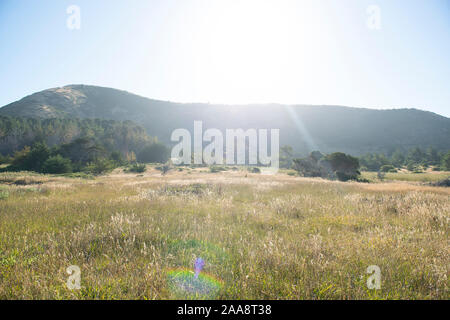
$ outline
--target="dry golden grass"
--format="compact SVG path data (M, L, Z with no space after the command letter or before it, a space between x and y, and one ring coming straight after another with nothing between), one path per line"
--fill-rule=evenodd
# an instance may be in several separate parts
M206 260L204 272L221 281L224 285L217 298L226 299L450 299L448 287L450 249L449 244L450 190L407 182L391 182L371 184L338 182L294 177L283 174L272 176L232 171L211 174L204 169L173 171L164 176L152 169L143 174L123 174L121 170L93 179L86 179L24 174L0 174L0 214L0 299L169 299L175 297L168 286L167 271L178 268L192 269L196 256ZM378 265L381 269L381 290L369 290L366 285L368 265ZM66 268L77 264L81 269L81 290L68 290Z

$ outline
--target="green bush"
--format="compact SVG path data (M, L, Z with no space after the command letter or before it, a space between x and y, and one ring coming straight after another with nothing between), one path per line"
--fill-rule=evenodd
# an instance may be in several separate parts
M1 164L5 164L9 163L10 159L6 156L3 156L1 153L0 156L0 166Z
M441 166L443 170L450 171L450 150L442 159L442 166Z
M134 163L125 170L126 172L141 173L145 172L147 169L145 164Z
M118 166L123 165L126 163L122 155L119 151L113 151L110 155L110 157L108 157L118 165Z
M223 167L219 166L212 166L209 168L211 173L215 173L223 171L226 171L227 169Z
M415 171L416 169L416 165L413 163L411 162L407 164L407 170L410 171Z
M94 179L94 176L91 175L84 172L75 172L71 173L67 173L63 175L70 178L93 179Z
M43 163L41 171L44 173L57 174L69 173L72 172L72 164L70 159L64 158L60 155L58 153L58 155L50 157Z
M359 160L356 158L340 152L336 152L325 156L319 152L316 151L311 153L307 158L301 159L293 159L293 169L297 171L301 175L305 177L320 177L328 179L338 179L342 181L356 180L360 174L359 170Z
M44 163L50 156L50 151L48 147L43 143L35 143L32 148L26 147L22 150L15 153L14 157L11 164L10 169L14 171L31 171L42 172L42 167Z
M343 182L351 180L357 180L357 175L353 174L350 174L346 172L342 171L336 171L335 173L338 180Z
M392 165L383 165L380 169L380 171L385 172L397 172L396 168Z
M103 174L111 171L115 168L115 164L113 161L105 159L98 159L93 162L89 163L83 170L84 172L89 173L96 175Z
M252 168L248 168L248 172L249 171L252 173L261 173L261 172L260 168L256 167L250 167Z
M169 160L168 162L163 165L155 167L155 169L161 171L162 173L162 175L164 175L173 168L171 161Z
M308 177L318 177L323 176L323 168L318 161L316 161L311 155L310 157L301 159L293 159L293 163L292 168L298 172L301 176Z
M358 177L356 181L362 183L371 183L371 181L365 178L359 177Z

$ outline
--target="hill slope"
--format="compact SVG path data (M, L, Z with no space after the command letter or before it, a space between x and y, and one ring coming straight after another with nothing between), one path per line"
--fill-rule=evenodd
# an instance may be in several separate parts
M211 128L225 129L248 128L280 128L280 145L289 144L302 153L316 149L325 152L342 151L357 155L367 152L387 152L397 147L405 149L416 146L425 147L432 146L440 150L450 150L450 119L433 113L412 109L380 110L353 108L337 106L310 106L306 105L286 106L273 104L267 105L246 105L238 106L202 104L184 104L153 100L115 89L81 85L72 85L59 88L50 89L33 94L0 109L0 115L37 118L95 118L117 120L131 120L144 126L150 135L157 136L168 144L173 129L184 128L192 130L194 120L203 120L204 129Z

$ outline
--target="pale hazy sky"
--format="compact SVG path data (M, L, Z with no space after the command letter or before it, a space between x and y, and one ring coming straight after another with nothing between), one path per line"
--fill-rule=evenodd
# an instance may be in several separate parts
M118 88L156 99L184 102L238 103L267 102L295 104L326 104L381 108L420 108L450 117L450 0L348 0L344 1L322 0L219 0L130 0L126 1L96 0L43 0L37 1L15 0L0 0L0 105L7 104L39 90L71 84L88 84ZM79 6L81 14L81 28L72 30L67 27L67 8L71 5ZM378 8L380 20L379 29L374 28ZM367 23L370 16L374 18L370 29ZM371 5L375 7L375 11L367 10Z

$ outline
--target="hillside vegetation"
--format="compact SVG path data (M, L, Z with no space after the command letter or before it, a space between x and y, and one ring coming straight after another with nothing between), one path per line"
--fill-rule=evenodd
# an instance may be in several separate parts
M202 120L205 128L231 129L244 128L280 129L280 145L291 145L295 151L305 155L316 149L326 153L341 151L355 156L370 152L387 153L400 147L404 152L415 147L433 147L439 151L450 151L450 119L433 113L414 109L378 110L332 106L310 106L304 105L290 106L273 104L265 105L247 105L235 106L191 103L184 104L153 100L115 89L81 85L72 85L47 90L33 94L0 109L0 115L39 118L94 118L118 120L131 120L142 125L150 136L156 136L167 144L174 129L185 128L192 131L194 120Z
M42 142L51 147L70 143L80 138L91 138L108 150L113 151L118 151L124 154L132 152L138 153L145 145L156 141L156 139L148 135L144 128L130 121L118 121L95 119L63 119L53 118L49 119L33 118L8 117L0 116L0 154L7 155L13 153L22 149L26 146L31 146L36 142Z

